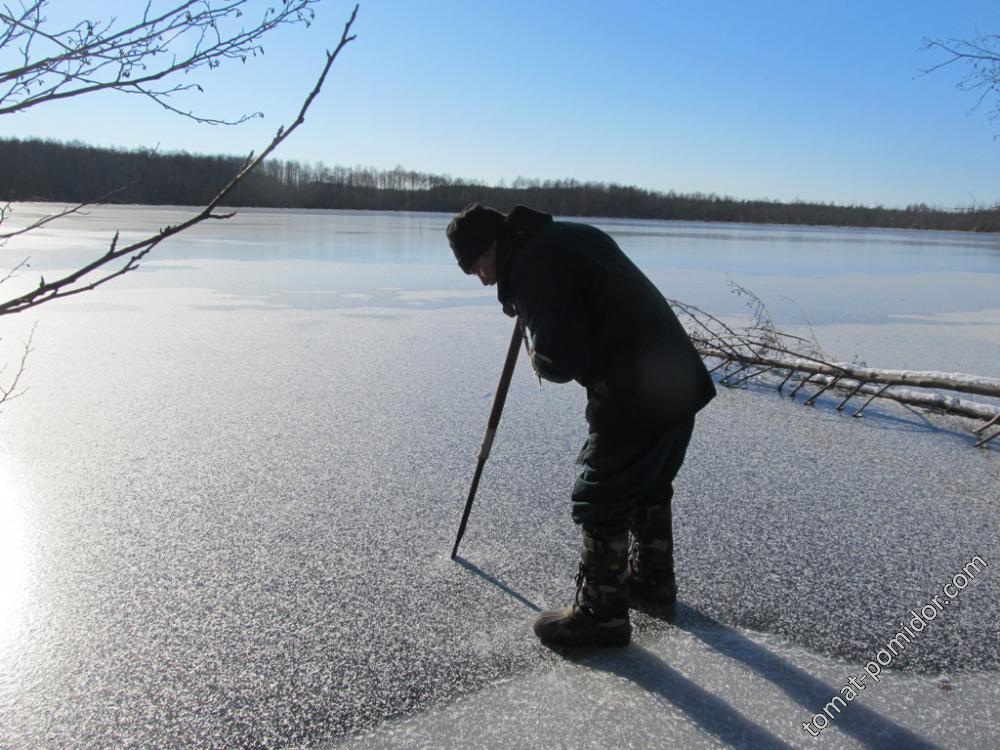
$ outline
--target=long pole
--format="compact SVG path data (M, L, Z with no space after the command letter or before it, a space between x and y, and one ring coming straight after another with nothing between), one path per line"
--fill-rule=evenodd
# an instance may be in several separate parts
M508 392L523 336L520 321L516 321L498 387L495 394L486 432L479 455L477 465L458 531L455 543L451 555L451 559L455 559L459 545L465 532L474 499L485 463L489 455Z

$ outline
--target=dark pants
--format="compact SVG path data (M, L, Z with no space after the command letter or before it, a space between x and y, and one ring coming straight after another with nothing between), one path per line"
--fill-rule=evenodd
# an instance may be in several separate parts
M648 506L665 505L669 508L673 493L673 482L683 463L694 426L694 415L680 423L654 435L632 438L619 432L612 435L592 429L578 459L584 468L574 486L572 497L572 515L575 522L598 536L608 536L626 532L631 526L636 510Z

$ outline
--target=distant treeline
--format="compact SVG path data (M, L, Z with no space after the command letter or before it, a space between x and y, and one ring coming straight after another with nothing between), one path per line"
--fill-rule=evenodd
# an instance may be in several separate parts
M241 206L397 210L454 212L476 200L506 211L520 202L561 216L642 218L656 219L937 229L1000 232L1000 207L950 210L919 204L900 209L872 206L738 199L711 194L660 192L613 184L567 180L531 180L523 178L493 186L443 175L421 173L404 169L380 170L370 167L343 167L268 159L238 187L227 204ZM84 202L109 194L109 203L200 205L211 199L242 165L244 158L97 148L76 142L64 143L34 139L0 139L0 199Z

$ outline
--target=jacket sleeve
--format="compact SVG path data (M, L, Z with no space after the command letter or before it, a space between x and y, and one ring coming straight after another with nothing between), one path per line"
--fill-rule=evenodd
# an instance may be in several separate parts
M550 248L539 249L532 253L532 262L526 263L519 269L515 305L527 328L529 347L532 351L532 364L540 377L553 382L561 383L573 380L583 381L592 368L593 344L585 303L586 284L582 269L561 261L562 253Z

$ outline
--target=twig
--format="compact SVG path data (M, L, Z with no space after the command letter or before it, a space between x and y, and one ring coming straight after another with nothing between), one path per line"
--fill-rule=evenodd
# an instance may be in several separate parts
M867 381L862 380L858 384L838 405L836 408L837 411L842 411L849 400L860 391Z
M789 369L788 375L781 382L778 387L778 391L782 391L783 387L788 381L797 371L796 369Z
M855 417L860 417L865 408L877 397L882 396L892 384L886 384L881 387L877 393L871 395L867 401L851 416Z
M734 371L730 373L728 373L719 381L721 384L730 385L727 381L730 377L734 376L747 369L750 365L744 364Z
M29 258L25 258L25 259L21 261L2 278L0 278L0 285L7 281L15 277L20 269L28 266Z
M24 393L26 389L18 392L17 387L25 371L27 360L33 350L31 347L37 326L37 322L32 328L28 338L23 345L23 352L21 356L18 368L8 388L0 385L0 404L11 401Z
M805 380L801 381L797 387L791 392L790 397L794 399L795 395L806 385L812 381L813 375L814 374L810 374Z
M974 430L974 434L979 434L985 432L987 429L1000 422L1000 413L999 413L987 422Z
M818 397L828 390L836 385L841 378L838 376L831 379L831 381L809 398L804 401L804 405L814 405Z
M736 387L752 379L765 374L771 371L775 368L769 366L745 376L738 381L730 384L734 387Z
M992 435L988 437L984 437L977 441L974 445L974 447L982 447L994 439L1000 436L1000 429Z
M709 374L712 374L721 368L723 368L729 364L731 360L727 358L723 358L720 363L708 370Z
M205 67L215 68L225 59L243 60L264 53L259 38L281 25L296 23L310 24L314 16L312 6L319 0L283 0L280 6L268 7L260 20L248 28L241 26L223 34L221 27L224 22L240 23L247 0L184 0L151 17L148 3L140 21L115 30L116 17L102 23L87 20L57 31L49 31L40 9L47 3L41 0L17 15L5 6L0 8L0 20L7 29L0 37L0 48L10 49L15 39L24 39L19 49L22 64L0 73L0 106L0 115L24 110L40 104L109 89L145 95L162 106L197 121L215 124L235 124L256 115L245 115L235 120L208 118L175 107L166 101L171 95L201 87L194 82L171 83L179 74ZM30 47L34 41L46 44L48 53L36 57Z

